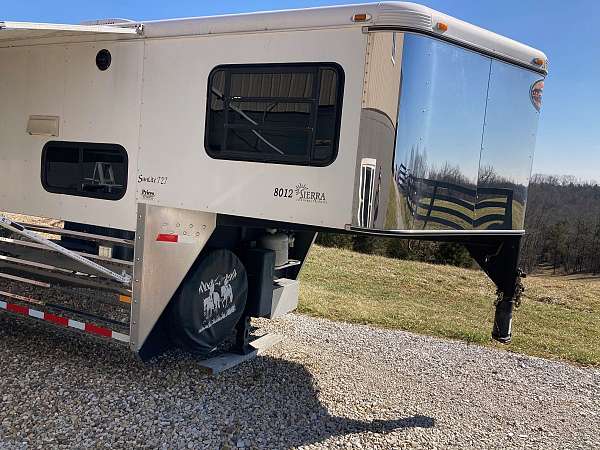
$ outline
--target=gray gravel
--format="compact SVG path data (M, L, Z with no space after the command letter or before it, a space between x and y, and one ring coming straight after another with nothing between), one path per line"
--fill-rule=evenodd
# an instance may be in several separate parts
M207 376L192 358L178 353L144 366L124 348L0 313L0 448L293 448L538 448L600 448L600 371L429 337L332 322L295 315L274 322L256 321L261 329L283 333L286 339L261 357L215 377Z

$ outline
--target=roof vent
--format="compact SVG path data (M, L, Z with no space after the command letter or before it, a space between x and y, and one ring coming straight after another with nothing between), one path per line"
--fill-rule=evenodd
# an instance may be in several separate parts
M383 25L413 28L422 28L427 29L431 28L431 15L416 11L399 9L399 8L395 6L393 7L382 7L376 20L376 25Z

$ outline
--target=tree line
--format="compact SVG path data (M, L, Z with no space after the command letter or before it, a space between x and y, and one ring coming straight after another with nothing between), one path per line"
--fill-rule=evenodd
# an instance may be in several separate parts
M534 175L530 182L525 221L526 236L523 245L521 264L526 271L534 272L541 266L550 267L554 273L600 273L600 184L580 181L572 176L560 176Z

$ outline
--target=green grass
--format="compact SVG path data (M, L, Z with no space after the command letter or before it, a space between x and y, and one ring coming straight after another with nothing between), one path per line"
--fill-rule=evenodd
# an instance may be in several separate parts
M301 276L300 313L337 320L378 326L462 340L531 355L568 360L585 365L600 366L600 278L577 279L565 277L529 277L525 279L526 290L521 307L515 312L513 326L513 342L507 346L495 343L490 339L494 310L493 304L495 288L482 271L391 259L378 256L365 255L349 251L314 246Z

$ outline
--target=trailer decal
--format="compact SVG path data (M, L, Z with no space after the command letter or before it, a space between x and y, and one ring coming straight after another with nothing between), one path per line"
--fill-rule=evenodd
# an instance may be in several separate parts
M542 100L545 80L541 79L536 81L530 88L530 95L531 101L533 105L538 112L540 111L542 104Z
M148 190L146 189L142 189L141 194L142 198L147 200L151 200L155 199L156 195L157 194L153 191Z
M138 183L142 183L143 182L162 185L166 185L168 181L168 177L164 176L145 176L140 174L138 177Z
M28 307L7 302L0 300L0 309L20 315L31 317L65 327L73 328L91 334L116 340L125 343L129 343L129 336L104 327L98 326L90 323L86 323L60 316L55 315L51 313L35 310Z
M311 191L307 185L300 182L295 188L296 201L317 203L321 203L323 204L327 203L325 193L316 191Z

